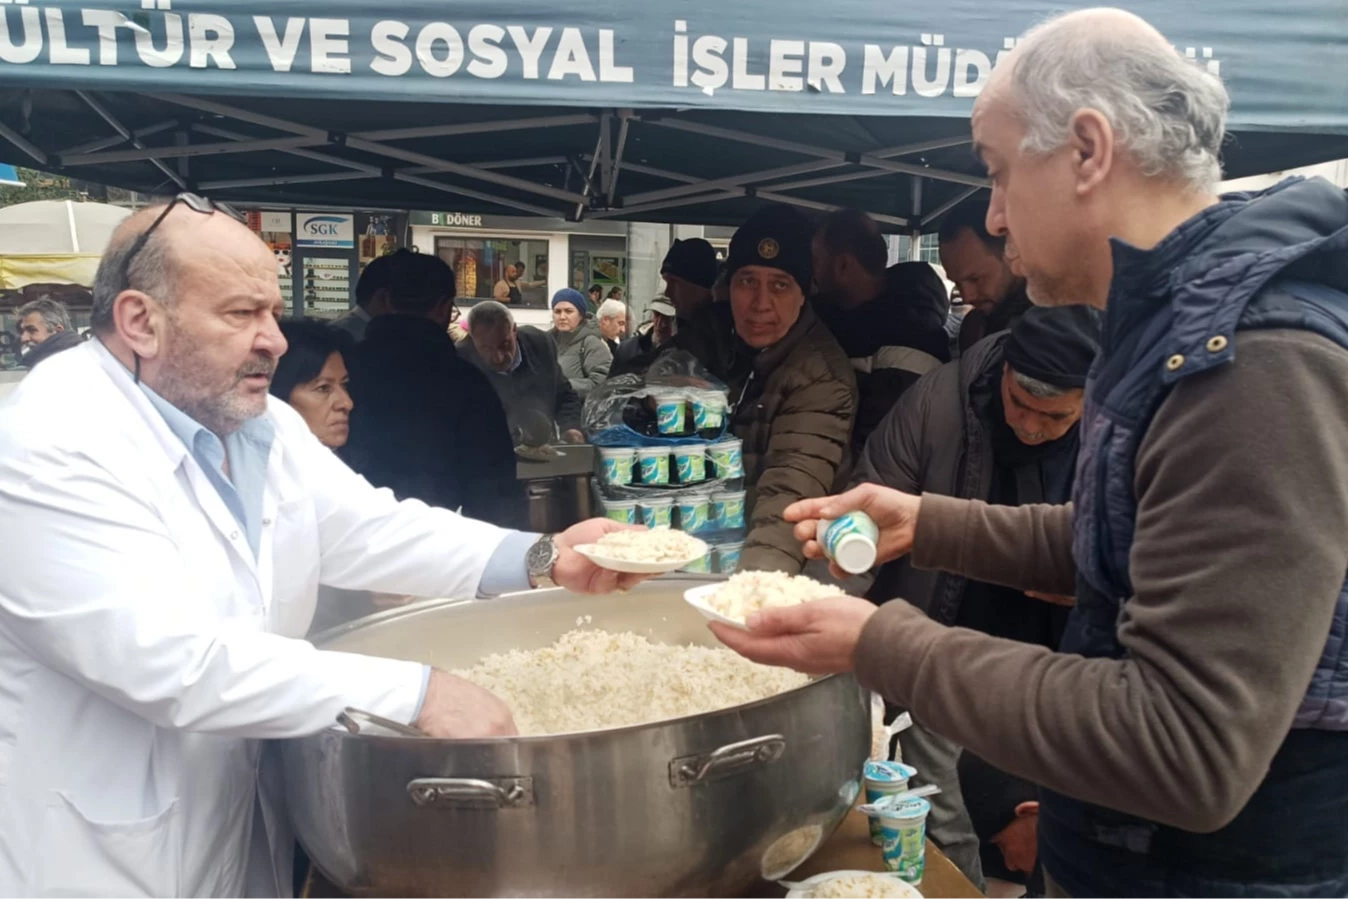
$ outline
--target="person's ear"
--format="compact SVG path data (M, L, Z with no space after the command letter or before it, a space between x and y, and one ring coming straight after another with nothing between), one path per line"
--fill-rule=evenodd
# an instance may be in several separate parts
M127 290L119 294L113 301L112 316L115 331L135 354L143 359L156 359L163 350L163 335L165 328L165 311L159 302L141 291Z
M1017 805L1015 809L1015 816L1018 818L1025 818L1039 815L1040 805L1039 801L1027 801Z
M1068 146L1073 155L1075 188L1078 195L1085 195L1097 189L1108 178L1114 164L1115 144L1113 130L1109 122L1099 111L1087 108L1080 110L1073 115L1069 128Z

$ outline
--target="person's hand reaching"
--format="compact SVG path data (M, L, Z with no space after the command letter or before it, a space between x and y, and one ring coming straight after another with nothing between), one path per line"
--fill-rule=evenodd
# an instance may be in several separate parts
M832 520L854 511L865 512L879 528L877 564L888 562L907 554L912 549L922 497L867 483L838 496L808 499L789 505L783 513L785 520L795 524L795 537L803 544L806 558L821 559L827 558L816 539L819 520ZM851 576L830 562L830 570L835 577L842 581Z
M840 595L792 606L766 609L752 614L747 620L748 632L719 622L711 622L709 627L722 643L752 661L792 669L813 675L849 672L854 668L856 647L863 629L877 609L870 601Z

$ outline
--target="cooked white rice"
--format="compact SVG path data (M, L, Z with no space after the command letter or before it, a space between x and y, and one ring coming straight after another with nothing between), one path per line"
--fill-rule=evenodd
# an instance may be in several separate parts
M610 633L600 630L570 631L549 647L527 651L517 650L484 658L475 668L452 672L496 694L510 706L520 735L536 735L616 728L704 713L756 701L806 684L808 677L790 670L754 664L728 649L657 644L631 632Z
M915 888L893 876L878 873L869 875L857 873L844 875L829 879L811 888L809 895L815 899L850 899L850 897L879 897L879 899L905 899L922 896Z
M684 562L694 560L706 554L707 548L704 542L679 531L675 531L668 528L657 528L649 530L624 530L607 533L598 540L596 546L602 549L605 557L623 561L655 563L677 561Z
M792 576L781 572L765 571L747 571L735 574L718 590L706 600L708 607L728 618L743 621L754 612L769 608L790 606L840 594L839 590L804 576Z

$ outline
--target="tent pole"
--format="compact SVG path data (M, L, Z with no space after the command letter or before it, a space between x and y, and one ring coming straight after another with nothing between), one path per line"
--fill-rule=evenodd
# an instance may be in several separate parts
M48 155L35 145L0 121L0 137L3 137L19 149L31 157L43 167L47 167L50 162Z
M119 135L88 142L58 151L56 155L61 156L73 156L110 148L126 141ZM175 128L180 124L179 119L171 119L131 131L133 138L142 138Z
M589 196L591 192L596 172L600 164L601 156L605 150L604 135L602 127L596 142L595 151L589 159L590 165L588 171L585 175L581 189L583 194L582 200L575 206L574 220L578 222L584 217Z
M129 141L138 150L144 150L145 146L139 139L135 138L127 128L87 91L78 90L73 92L91 109L125 140ZM186 188L186 180L179 174L157 159L151 159L151 164L182 190Z
M927 214L922 216L920 226L925 227L968 198L978 192L982 188L971 187L966 190L962 191L953 198L937 207Z
M618 179L620 173L631 121L631 110L624 110L621 116L621 121L613 163L607 186L607 203L610 207L614 201Z

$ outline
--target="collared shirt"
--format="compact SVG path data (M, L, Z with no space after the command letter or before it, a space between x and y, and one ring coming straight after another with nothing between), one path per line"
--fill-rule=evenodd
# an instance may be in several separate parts
M250 419L223 440L141 382L140 387L174 434L181 440L201 467L233 516L244 530L254 557L258 556L262 527L262 511L267 469L275 433L272 423L264 416Z

